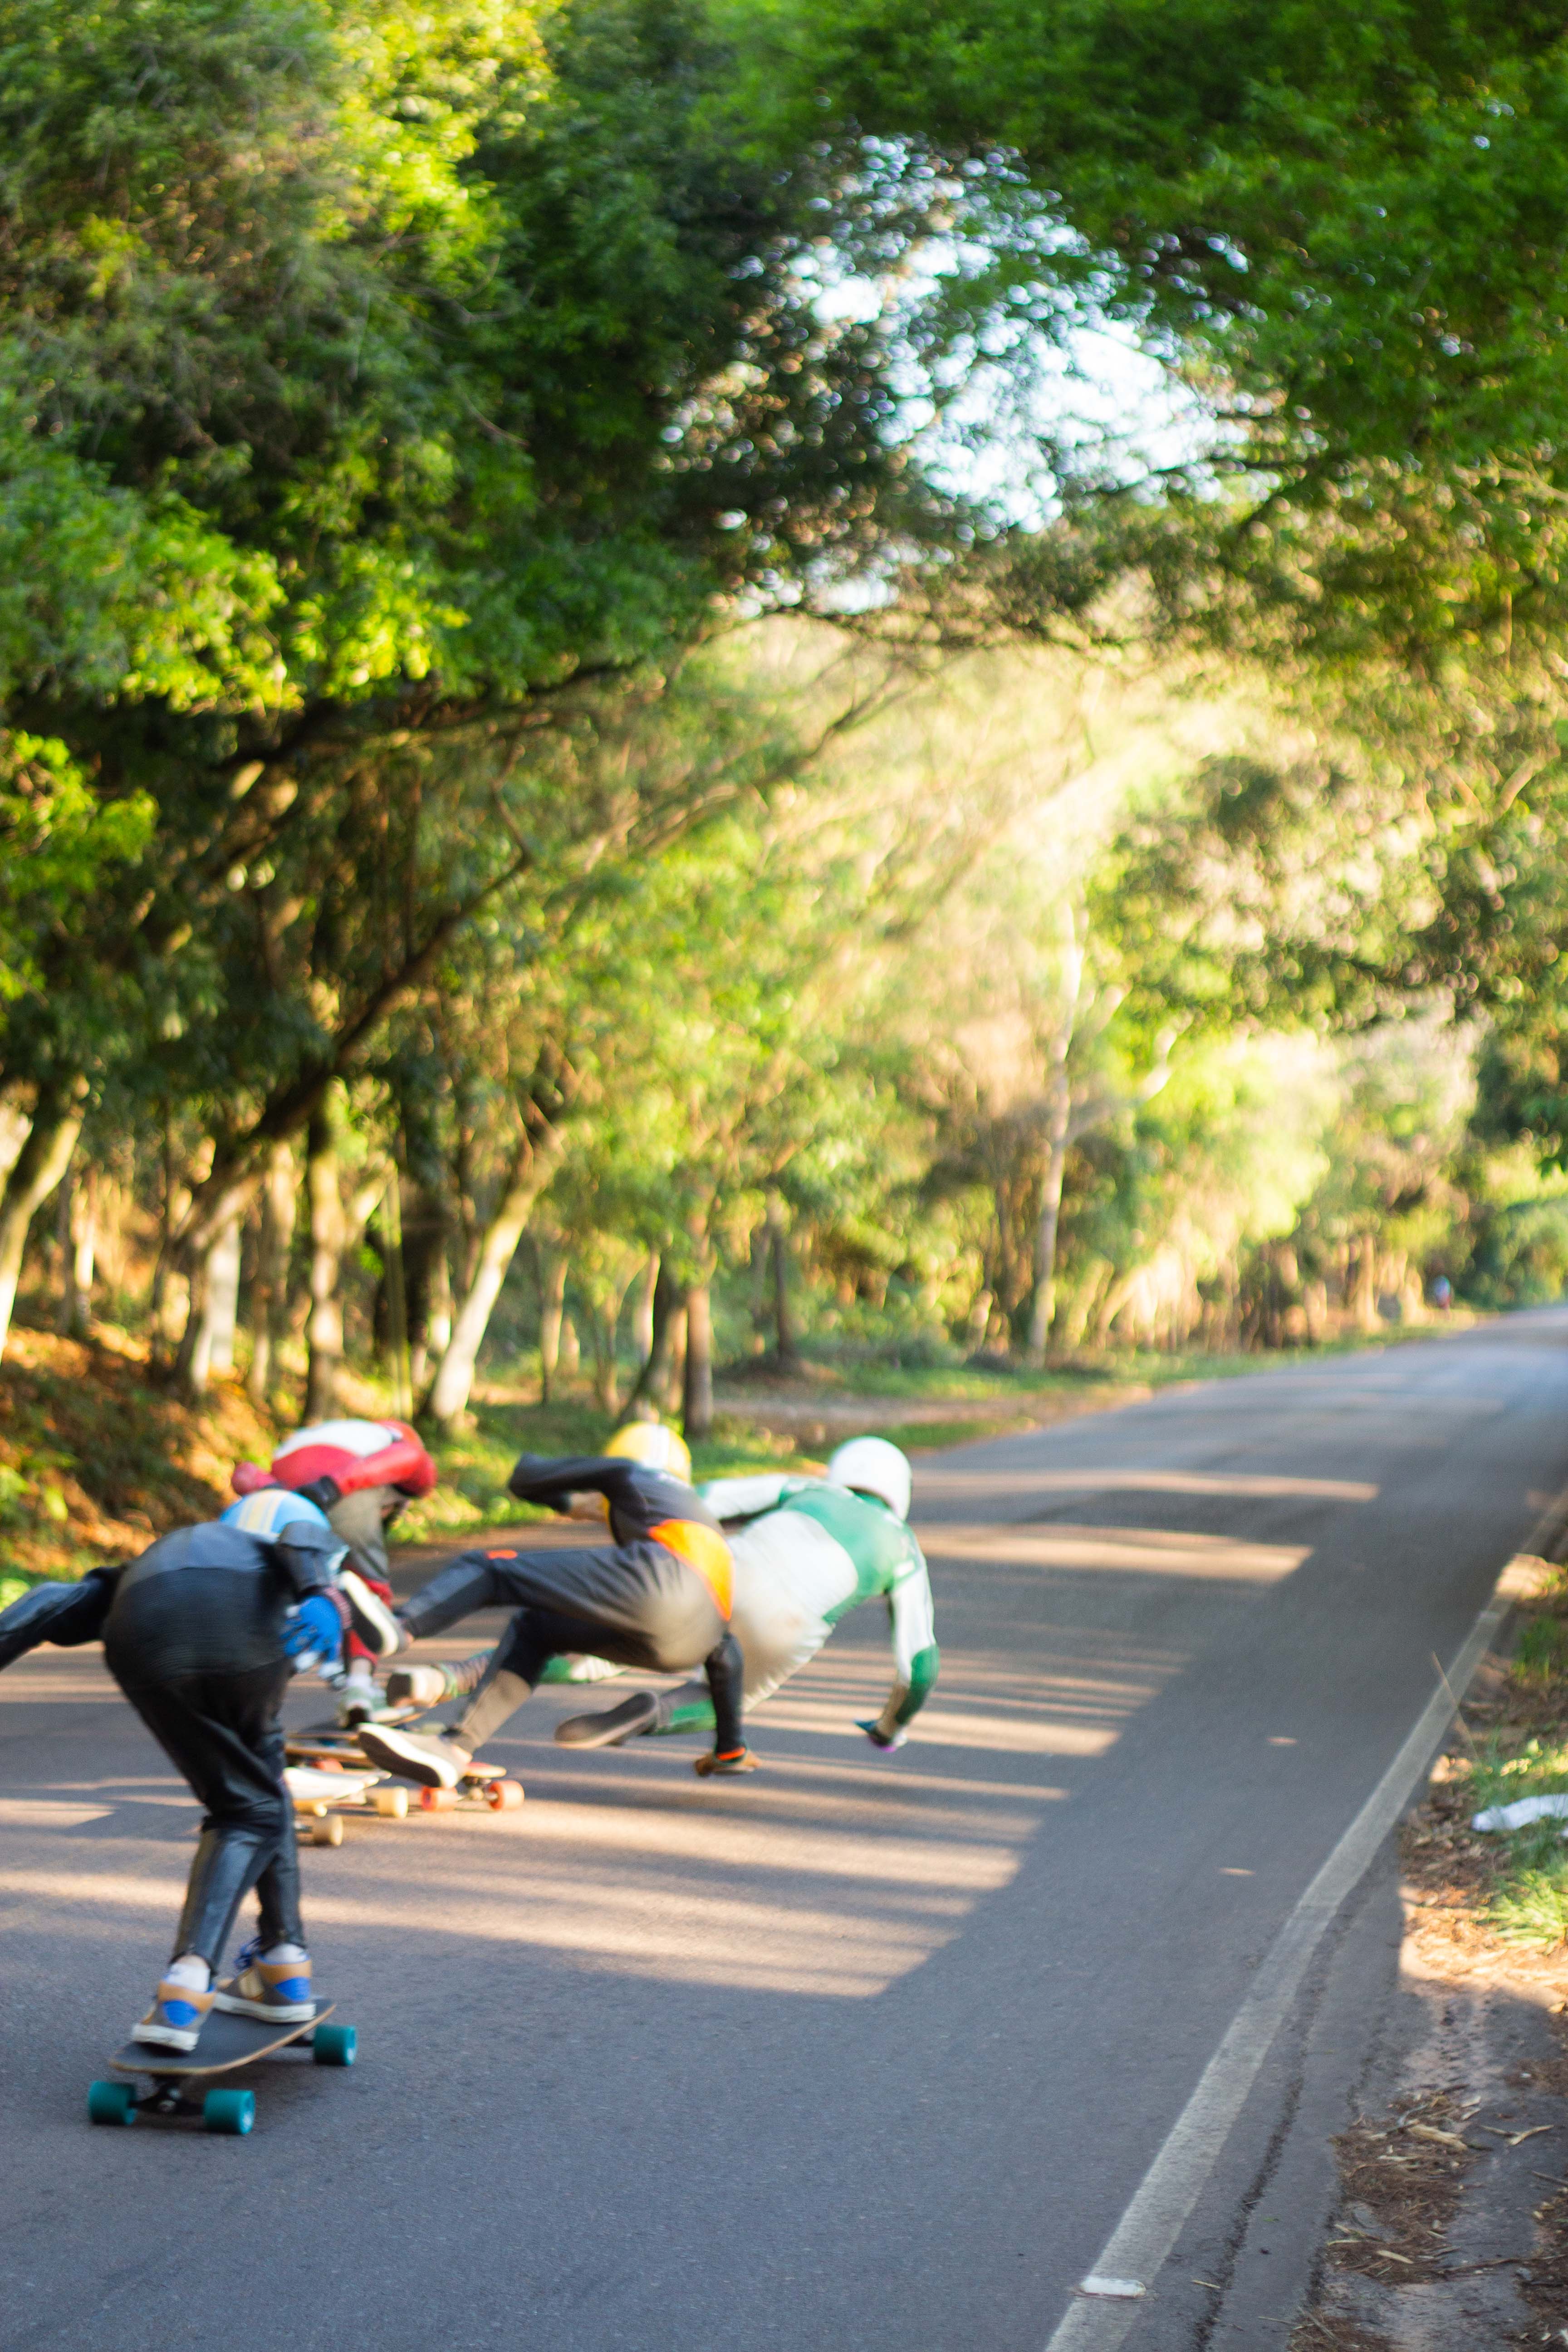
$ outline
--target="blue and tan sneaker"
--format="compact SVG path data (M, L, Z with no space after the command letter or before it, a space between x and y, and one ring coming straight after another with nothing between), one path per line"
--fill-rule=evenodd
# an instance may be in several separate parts
M238 1955L236 1976L219 1982L212 1998L220 2011L253 2018L270 2023L306 2022L315 2015L317 2004L312 1997L310 1963L308 1957L279 1962L266 1962L258 1957L261 1948L259 1937L245 1947Z
M216 1996L212 1991L198 1991L187 1985L167 1979L158 1983L150 2012L132 2028L132 2040L184 2053L194 2049Z

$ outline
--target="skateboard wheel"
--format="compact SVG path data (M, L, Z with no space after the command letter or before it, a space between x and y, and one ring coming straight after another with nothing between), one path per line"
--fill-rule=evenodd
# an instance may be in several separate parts
M90 2084L88 2097L89 2119L92 2124L127 2126L135 2122L135 2105L132 2086L121 2082L100 2079Z
M327 2023L318 2027L312 2037L312 2053L315 2064L344 2068L354 2064L357 2052L357 2036L354 2027Z
M511 1810L521 1806L524 1801L524 1791L521 1784L508 1779L488 1783L484 1791L487 1803L494 1811Z
M228 2136L247 2136L253 2127L255 2117L255 2095L247 2090L213 2089L205 2095L203 2104L203 2125L207 2131Z
M377 1789L372 1792L371 1801L374 1811L381 1816L400 1819L406 1817L409 1807L409 1793L405 1788Z
M312 1830L311 1845L325 1847L340 1847L343 1840L343 1823L337 1816L328 1816L317 1822Z
M427 1787L420 1789L418 1801L422 1811L432 1811L455 1808L458 1802L458 1793L453 1788Z

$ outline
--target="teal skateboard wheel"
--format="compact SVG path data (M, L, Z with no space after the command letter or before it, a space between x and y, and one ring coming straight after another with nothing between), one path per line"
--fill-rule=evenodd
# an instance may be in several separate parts
M354 2027L331 2024L318 2026L312 2039L313 2061L320 2065L344 2067L354 2064L357 2047L357 2036Z
M206 2130L223 2135L244 2136L251 2132L255 2118L255 2095L247 2090L213 2089L206 2094L203 2105L203 2124Z
M127 2126L135 2121L135 2106L132 2090L129 2084L116 2081L98 2080L89 2084L88 2105L89 2117L92 2124Z

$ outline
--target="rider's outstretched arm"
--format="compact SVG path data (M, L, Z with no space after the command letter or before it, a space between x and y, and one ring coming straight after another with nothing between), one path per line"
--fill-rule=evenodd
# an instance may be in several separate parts
M75 1646L95 1639L101 1632L121 1570L119 1565L93 1570L83 1581L73 1585L45 1583L35 1587L0 1614L0 1669L34 1648L47 1643L60 1646Z
M508 1480L509 1490L519 1498L565 1513L574 1493L602 1493L613 1511L629 1508L636 1513L640 1489L637 1465L626 1457L615 1456L555 1457L528 1454L521 1455Z
M922 1557L901 1575L888 1595L890 1634L894 1654L895 1680L880 1716L864 1726L874 1746L888 1748L901 1745L907 1727L924 1703L937 1679L941 1660L934 1635L934 1611L928 1572Z

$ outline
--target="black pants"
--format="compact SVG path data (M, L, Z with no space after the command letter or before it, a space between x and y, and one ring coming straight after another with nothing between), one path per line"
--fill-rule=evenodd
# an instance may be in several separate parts
M282 1779L284 1740L279 1714L290 1673L280 1642L281 1605L262 1580L229 1570L188 1570L152 1577L118 1593L105 1630L105 1659L129 1701L197 1797L205 1812L172 1956L195 1952L217 1970L241 1902L253 1886L258 1894L263 1941L304 1944L293 1809Z
M644 1540L606 1549L576 1549L509 1554L476 1551L458 1557L420 1591L398 1613L413 1639L437 1634L464 1616L510 1602L520 1603L469 1705L451 1729L458 1743L473 1755L531 1693L552 1655L583 1652L633 1668L667 1675L704 1666L714 1702L719 1752L742 1746L742 1655L710 1590L694 1570L658 1543Z

